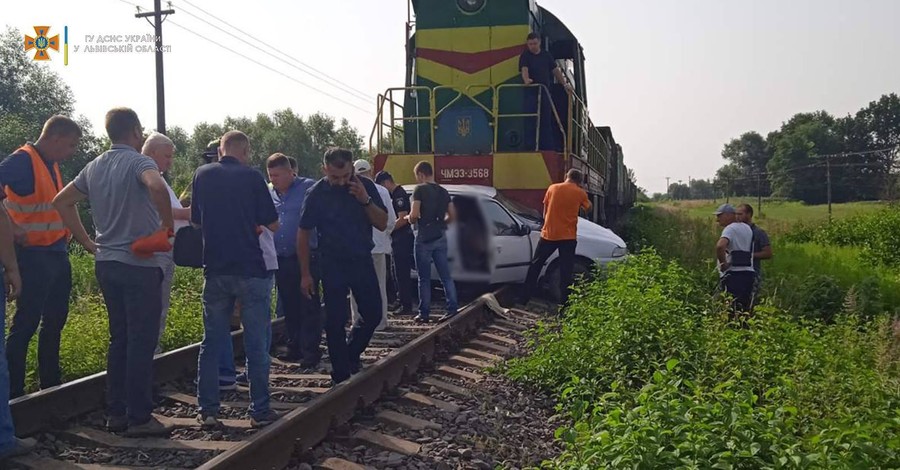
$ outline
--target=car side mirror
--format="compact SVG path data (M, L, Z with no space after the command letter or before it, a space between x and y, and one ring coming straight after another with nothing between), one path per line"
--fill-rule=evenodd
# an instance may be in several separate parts
M520 236L526 236L530 234L532 230L530 225L519 225L519 229L518 231Z

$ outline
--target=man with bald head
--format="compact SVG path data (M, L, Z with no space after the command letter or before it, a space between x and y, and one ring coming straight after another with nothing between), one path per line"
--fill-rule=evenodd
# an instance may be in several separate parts
M145 141L141 153L151 158L156 164L161 175L165 173L171 168L176 147L170 138L157 132L152 132ZM164 274L162 285L162 308L160 321L159 338L155 352L158 355L162 350L160 342L166 325L167 314L170 304L171 291L175 269L175 264L172 251L156 254ZM190 218L190 208L184 208L170 185L164 180L171 201L175 232L189 224Z
M199 425L212 428L220 424L217 418L220 406L219 389L219 358L229 333L229 322L236 303L240 302L241 322L244 328L244 347L247 360L247 375L250 387L250 419L252 427L262 427L279 418L271 409L268 385L270 360L269 356L271 275L266 265L259 239L264 227L276 233L280 226L276 209L262 174L248 165L250 157L250 142L245 133L230 130L221 137L219 161L200 166L193 177L191 223L201 228L203 240L203 260L205 280L203 291L204 336L198 358L198 379Z

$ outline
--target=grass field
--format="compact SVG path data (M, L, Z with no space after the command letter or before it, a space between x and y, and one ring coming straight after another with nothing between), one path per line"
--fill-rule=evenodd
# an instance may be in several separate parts
M826 207L772 201L756 221L770 233L775 257L763 264L762 301L745 325L731 320L727 303L717 291L718 276L714 269L714 246L721 232L713 217L714 201L694 201L663 204L643 204L628 212L622 234L635 256L589 282L579 283L563 322L542 325L533 337L534 353L507 365L510 377L557 394L560 409L570 419L555 432L565 451L541 469L585 469L718 468L727 469L900 468L900 308L900 256L900 208L876 203L835 204L830 224Z
M732 198L729 202L736 207L738 204L749 203L755 210L754 221L764 226L770 234L775 235L785 233L796 228L797 224L809 225L828 221L828 205L808 205L798 202L776 201L763 200L762 210L757 209L757 198ZM713 211L726 200L698 200L694 201L677 201L658 204L658 206L670 210L680 210L693 217L709 220L712 225L714 221ZM851 203L832 205L832 218L837 219L870 213L886 208L888 204L880 202L855 202Z

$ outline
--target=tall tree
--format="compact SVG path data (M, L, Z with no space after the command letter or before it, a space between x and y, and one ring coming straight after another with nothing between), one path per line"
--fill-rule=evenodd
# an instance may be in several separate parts
M774 154L768 165L774 195L800 200L810 203L821 203L826 201L826 176L825 161L815 156L833 154L841 150L841 143L835 131L835 118L823 111L812 113L799 113L783 124L779 131L770 135L770 142L774 149ZM845 198L841 195L834 200ZM832 195L839 195L834 190Z

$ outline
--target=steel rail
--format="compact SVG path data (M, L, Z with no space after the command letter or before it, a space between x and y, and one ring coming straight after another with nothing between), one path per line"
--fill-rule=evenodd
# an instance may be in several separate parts
M67 421L105 407L106 372L104 371L15 399L9 402L17 436L29 436L50 428L58 428ZM200 343L195 343L157 356L153 363L155 384L159 385L179 378L196 374ZM235 354L243 352L243 329L231 333ZM273 336L280 334L284 327L283 317L272 321Z
M281 469L287 465L295 448L309 449L325 439L330 429L351 419L359 407L369 405L379 399L383 393L394 388L403 381L413 376L421 369L433 363L435 352L439 346L464 339L493 317L493 307L502 302L498 298L508 301L513 292L511 287L504 287L491 294L485 294L469 304L452 319L420 336L404 346L391 352L382 360L312 401L304 408L295 409L274 423L242 442L233 449L220 454L199 468L203 470L216 470Z

